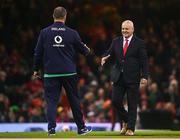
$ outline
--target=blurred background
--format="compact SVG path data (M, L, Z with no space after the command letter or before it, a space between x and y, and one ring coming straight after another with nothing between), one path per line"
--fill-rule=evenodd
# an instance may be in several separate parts
M41 123L46 122L45 111L45 103L43 97L43 85L41 80L32 80L31 76L32 74L33 54L39 33L41 29L53 23L52 13L55 6L63 6L67 9L68 13L66 25L78 31L82 39L92 51L90 55L86 57L78 55L77 60L79 79L78 85L80 98L82 102L82 110L85 115L85 120L90 123L110 123L113 131L114 123L118 122L118 117L111 107L111 95L112 89L109 77L112 62L108 62L104 67L100 66L101 55L108 49L113 38L121 34L121 22L126 19L133 20L135 27L135 34L145 40L149 57L150 75L148 87L145 89L141 88L139 94L138 118L136 128L141 129L169 129L180 130L180 91L179 87L180 77L180 13L179 15L180 4L179 0L111 0L53 0L49 1L41 0L0 0L0 123ZM57 109L57 122L73 122L73 117L63 88L58 108Z

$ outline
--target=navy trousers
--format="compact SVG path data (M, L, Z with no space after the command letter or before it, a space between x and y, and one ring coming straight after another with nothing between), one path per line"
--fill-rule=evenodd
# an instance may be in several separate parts
M112 97L112 103L118 114L121 122L124 122L128 124L128 129L135 131L135 126L137 114L138 95L139 91L139 84L133 83L135 84L130 84L126 83L124 79L123 74L122 74L117 82L113 84ZM124 99L125 93L127 93L128 111L126 111L123 105L123 101Z
M60 97L61 90L62 86L65 88L66 92L72 111L74 119L75 122L78 128L83 128L84 126L83 115L81 111L80 104L80 99L78 94L77 83L78 80L77 75L71 75L73 76L58 77L48 78L44 78L44 87L45 91L44 95L47 105L46 113L47 117L48 125L48 130L56 127L56 121L57 107Z

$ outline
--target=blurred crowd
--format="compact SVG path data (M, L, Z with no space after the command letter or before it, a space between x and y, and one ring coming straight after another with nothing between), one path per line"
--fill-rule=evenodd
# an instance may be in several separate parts
M121 34L121 22L125 19L131 19L135 25L135 34L145 40L149 57L150 75L147 88L140 88L139 98L139 112L156 110L165 111L169 111L172 115L173 122L180 122L180 88L179 90L180 74L180 19L178 13L179 0L172 0L170 3L168 0L160 1L136 0L137 1L125 0L105 0L101 1L91 0L76 0L78 1L68 0L51 1L33 0L20 1L14 0L2 0L0 3L0 122L17 122L21 123L28 122L46 122L45 111L45 102L43 98L43 87L42 80L32 80L32 74L33 54L39 32L43 28L53 23L52 14L54 7L59 5L63 6L67 9L68 13L66 24L79 32L82 39L91 49L91 54L86 57L78 55L77 60L79 79L78 88L79 86L79 93L82 103L82 108L86 121L91 122L111 122L114 113L111 104L111 83L109 79L111 63L110 61L103 67L100 66L101 55L108 49L113 38ZM72 122L73 120L71 111L64 90L62 88L60 102L57 111L57 122Z

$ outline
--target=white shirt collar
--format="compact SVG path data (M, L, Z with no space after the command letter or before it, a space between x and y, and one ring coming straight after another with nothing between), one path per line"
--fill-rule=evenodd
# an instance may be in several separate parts
M130 42L133 36L132 34L129 38L127 38L123 37L123 41L126 41L124 40L128 39L128 44Z
M132 34L128 39L127 37L128 41L128 45L129 45L131 40L133 36ZM125 42L126 38L124 36L123 39L123 49L125 44L126 40Z

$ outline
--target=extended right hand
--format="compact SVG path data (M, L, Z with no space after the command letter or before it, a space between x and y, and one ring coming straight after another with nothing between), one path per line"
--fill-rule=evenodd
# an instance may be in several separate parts
M103 66L108 58L111 56L110 55L103 57L101 60L101 66Z

